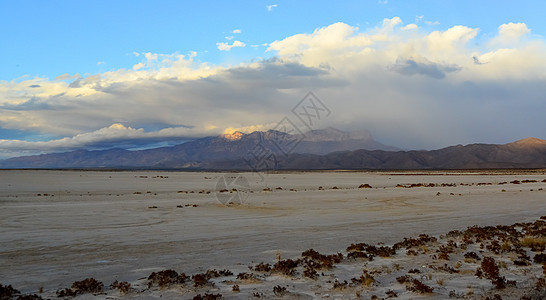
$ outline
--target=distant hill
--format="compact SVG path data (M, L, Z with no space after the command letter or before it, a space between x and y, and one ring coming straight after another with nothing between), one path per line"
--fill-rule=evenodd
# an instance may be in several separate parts
M314 130L298 135L292 135L282 132L271 130L264 132L257 131L247 134L239 132L218 136L201 138L175 146L135 151L120 149L101 150L97 151L79 150L62 153L55 153L31 156L18 157L0 161L0 168L162 168L200 169L206 166L213 168L216 163L231 161L236 161L249 156L258 147L263 147L277 156L294 153L321 155L337 151L348 151L360 149L377 150L397 150L397 148L376 142L368 131L362 131L350 133L331 128L320 130Z
M278 160L276 169L285 170L318 170L345 169L349 170L368 169L376 170L401 169L489 169L512 168L546 168L546 140L530 138L503 145L487 144L472 144L464 146L460 145L429 151L404 151L362 150L335 152L323 155L299 154L295 153L287 156L277 156ZM247 169L243 161L239 160L208 164L201 166L208 169Z
M377 150L394 151L401 150L395 147L383 145L373 139L369 131L344 132L331 127L321 130L313 130L306 133L302 136L296 136L302 139L296 147L293 153L302 153L322 155L337 151L342 151L363 149L368 150Z
M237 170L268 169L291 170L368 169L478 169L501 168L546 168L546 140L528 138L504 145L482 144L459 145L431 151L401 151L394 147L386 146L375 141L367 131L349 133L332 128L321 130L314 130L301 135L294 135L272 130L247 134L239 132L213 137L206 137L175 146L135 151L116 149L96 151L79 150L68 152L11 158L0 162L0 168L119 168L123 169L140 168L202 170ZM263 159L268 154L269 164L257 164L258 160Z

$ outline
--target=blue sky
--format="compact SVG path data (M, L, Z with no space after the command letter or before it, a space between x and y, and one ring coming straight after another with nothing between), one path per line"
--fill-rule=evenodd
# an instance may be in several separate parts
M546 2L540 1L176 1L0 1L1 41L0 53L0 158L82 148L99 149L123 145L135 149L175 143L187 139L239 130L246 131L271 129L310 89L332 107L332 118L319 125L349 130L370 130L379 141L408 149L437 148L453 144L479 142L504 143L530 136L544 138L545 121L540 112L545 111L545 71Z
M314 29L338 22L343 22L364 30L377 26L385 18L400 17L405 23L414 22L419 16L423 16L422 25L426 22L440 23L429 27L440 30L459 25L480 28L480 35L493 35L500 24L511 22L525 22L534 34L544 35L546 27L545 13L546 1L402 1L390 0L385 4L381 1L166 1L143 1L139 0L123 1L17 1L1 0L0 5L0 25L2 36L0 80L12 80L26 75L53 78L62 74L95 74L114 69L129 68L140 61L132 52L173 53L187 54L195 50L202 61L224 64L231 64L274 55L264 51L268 48L261 45L299 33L311 33ZM225 36L242 41L248 46L227 52L218 50L215 43L226 42ZM241 29L241 34L232 34L234 29ZM254 48L249 45L260 45Z

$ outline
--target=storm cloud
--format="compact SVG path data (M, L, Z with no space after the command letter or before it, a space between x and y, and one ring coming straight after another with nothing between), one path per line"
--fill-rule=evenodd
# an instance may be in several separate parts
M416 59L398 59L395 64L391 66L391 69L396 72L403 75L413 75L418 74L427 76L438 79L446 78L446 73L458 71L462 68L455 65L443 65L436 63L429 62L425 59L418 60Z

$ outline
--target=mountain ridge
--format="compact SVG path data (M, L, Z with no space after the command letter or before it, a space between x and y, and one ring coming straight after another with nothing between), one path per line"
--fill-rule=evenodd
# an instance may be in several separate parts
M334 128L328 128L321 130L314 130L302 135L292 135L274 130L258 131L246 134L239 132L212 137L206 137L175 146L133 151L122 149L94 150L76 150L67 152L18 157L0 161L0 168L117 168L121 169L144 168L202 170L258 170L273 169L286 170L297 169L301 170L340 169L469 169L492 168L546 168L546 140L535 138L528 138L505 144L480 144L456 145L434 150L417 150L405 151L376 142L368 131L353 133L341 131ZM274 158L274 163L264 166L249 162L252 158L261 159L255 155L259 151L268 151L269 158Z
M544 140L537 138L533 137L529 137L527 138L521 139L517 141L510 143L506 144L508 145L519 146L529 146L533 147L540 146L545 146L546 144L546 140Z
M273 130L263 131L256 131L246 134L239 131L218 136L212 136L196 139L179 145L142 150L131 151L122 149L94 150L86 150L82 149L66 152L17 157L4 160L0 160L0 168L69 168L118 167L169 167L169 164L178 167L201 165L205 162L234 160L247 155L258 145L271 150L274 154L301 153L323 155L334 151L364 149L376 150L377 149L392 150L398 148L384 145L374 140L366 130L365 134L344 132L333 128L309 131L309 135L303 134L292 135L282 132ZM290 141L295 146L284 149L278 146Z

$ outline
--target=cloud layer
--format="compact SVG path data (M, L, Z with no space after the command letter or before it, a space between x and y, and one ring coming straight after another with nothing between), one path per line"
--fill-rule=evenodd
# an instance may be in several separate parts
M345 23L337 23L269 43L267 53L273 58L231 66L222 66L199 62L196 55L135 53L144 59L130 70L121 69L94 75L65 74L53 79L37 78L0 82L0 129L59 137L51 140L35 141L0 136L0 157L82 148L137 147L160 141L181 141L185 139L218 134L241 128L247 131L274 127L308 91L313 91L332 111L331 117L319 121L318 127L332 126L347 130L369 129L379 141L410 149L434 148L456 143L484 142L501 143L529 136L544 137L546 102L546 50L544 38L534 36L524 23L501 24L492 38L484 40L479 29L458 25L443 31L428 31L415 24L406 24L398 17L383 20L379 27L364 32ZM217 43L218 49L228 51L235 47L244 47L245 43L235 40L231 43Z
M221 42L217 43L217 48L222 51L230 51L232 48L237 47L245 47L246 45L246 44L238 40L235 40L232 44L224 43L226 42Z

